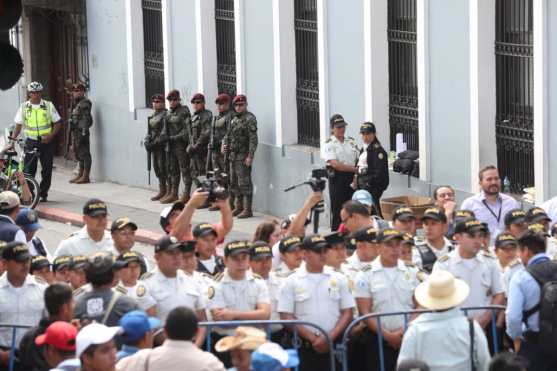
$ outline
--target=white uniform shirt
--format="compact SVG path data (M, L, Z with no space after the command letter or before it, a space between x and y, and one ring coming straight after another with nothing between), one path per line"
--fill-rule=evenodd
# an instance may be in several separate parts
M463 259L459 253L459 246L445 257L440 259L434 264L433 271L441 269L449 271L457 278L464 280L470 286L470 293L468 297L461 305L463 307L489 306L494 295L504 293L502 280L502 276L497 259L489 253L481 251L473 259ZM473 311L467 313L473 316Z
M278 312L278 303L280 295L280 290L284 279L277 276L274 272L270 272L268 278L264 280L267 286L269 293L271 304L271 320L280 320L280 316ZM280 325L271 325L271 331L274 332L279 330L283 327Z
M21 104L18 109L14 118L14 122L17 124L24 124L24 120L23 118L22 111L23 107L30 106L34 109L39 109L42 104L46 105L49 111L51 118L53 124L61 120L61 117L52 103L52 102L41 99L40 103L36 105L31 103L29 100Z
M157 304L153 297L150 295L146 295L146 287L144 281L138 280L135 285L130 287L123 284L123 282L120 282L120 286L124 288L127 292L127 295L136 301L141 310L145 311L150 308L151 308Z
M346 259L346 263L343 264L343 266L346 265L348 269L349 268L353 269L354 270L360 271L363 269L367 266L371 266L372 262L373 261L367 262L362 262L360 259L356 250L351 256Z
M105 231L102 239L98 242L94 241L88 234L86 226L81 229L73 233L66 239L60 242L60 243L54 254L54 258L66 255L72 256L81 255L86 256L101 251L111 251L113 248L113 243L111 235L108 231Z
M221 277L217 281L210 296L209 309L222 309L222 308L240 311L252 311L256 310L258 304L271 304L269 292L265 281L248 270L243 280L235 280L230 277L226 268ZM215 328L216 332L222 335L229 335L234 333L234 329L229 329Z
M372 298L372 304L371 312L380 312L409 311L414 309L415 305L413 300L414 290L419 283L418 275L418 270L414 267L407 266L402 260L398 260L397 267L388 268L384 268L379 257L374 260L372 264L361 272L356 276L355 295L356 298ZM388 316L381 319L382 327L390 331L396 330L404 326L404 316Z
M359 170L360 170L364 169L368 167L367 156L367 150L365 150L359 155L358 159L357 166Z
M440 249L433 247L425 238L423 241L432 251L438 260L439 259L444 256L449 254L450 250L449 249L454 247L451 241L444 237L444 246ZM421 255L416 246L412 247L412 263L419 267L419 268L423 268Z
M351 309L355 307L354 299L350 292L348 285L348 280L341 274L335 271L329 267L325 267L322 273L308 273L304 266L298 269L284 281L281 291L278 306L278 313L289 313L294 315L298 320L311 322L319 326L329 333L335 327L341 315L341 311L345 309ZM315 331L315 328L308 327L310 331Z
M547 246L546 250L546 254L550 256L552 259L557 260L557 242L555 238L553 237L549 237L545 240L547 241L546 246Z
M195 282L198 286L199 290L202 295L204 301L207 305L209 302L211 293L215 284L214 278L211 275L197 271L195 271L191 274L185 271L183 272ZM212 321L212 316L210 311L208 307L206 307L205 312L208 321Z
M164 322L169 312L179 306L184 306L196 311L205 309L206 305L199 287L190 276L188 276L181 270L177 271L176 277L166 277L158 268L157 268L141 277L145 287L145 291L144 295L152 298L156 303L156 317Z
M515 273L519 271L524 269L524 267L521 261L518 258L513 261L506 267L502 270L500 264L498 264L498 265L502 271L503 276L503 280L502 280L505 293L507 293L511 279Z
M17 289L8 280L6 271L0 278L0 323L4 324L21 325L32 327L37 325L42 317L44 309L44 291L48 285L45 282L32 275L27 275L23 285ZM6 347L11 347L12 332L12 328L0 328L0 345ZM27 330L27 329L18 329L16 332L16 347Z
M353 138L349 137L345 137L344 141L340 142L333 134L328 141L325 143L323 151L323 158L325 161L336 160L342 163L353 166L355 165L358 159L359 154L359 150Z

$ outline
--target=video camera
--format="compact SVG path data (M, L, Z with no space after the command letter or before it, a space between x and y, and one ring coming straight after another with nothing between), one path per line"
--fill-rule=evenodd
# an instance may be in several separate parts
M304 182L287 188L283 191L288 192L302 185L309 185L314 192L321 192L325 190L326 186L326 180L328 176L328 171L324 168L320 168L311 170L310 178Z
M209 192L208 202L214 202L218 199L223 200L229 197L229 193L223 184L226 184L226 180L228 175L224 173L220 173L218 177L216 176L214 171L209 171L206 175L206 179L201 182L200 187L203 192Z

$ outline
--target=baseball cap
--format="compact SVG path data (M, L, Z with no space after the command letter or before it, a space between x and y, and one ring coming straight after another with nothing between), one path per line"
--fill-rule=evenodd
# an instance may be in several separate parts
M229 103L231 99L229 95L225 93L220 93L215 100L215 104L220 104Z
M195 251L196 245L197 242L194 240L190 240L186 241L183 241L180 246L180 249L182 253L192 252Z
M18 262L24 262L30 260L32 257L26 244L18 241L14 241L6 244L2 251L2 258L6 260L14 260Z
M527 230L530 231L537 233L542 234L547 237L549 236L546 231L544 225L539 223L531 223L533 224L529 224Z
M297 248L300 248L302 244L302 240L298 237L294 236L289 236L291 237L286 237L280 240L279 245L279 252L282 253L289 252Z
M337 231L336 232L332 232L324 236L324 237L326 241L330 246L340 244L344 244L345 242L345 233Z
M251 365L254 371L280 371L284 369L292 369L297 367L300 363L298 354L295 349L291 349L285 350L278 344L270 342L266 342L258 347L251 355Z
M224 249L224 253L225 257L238 255L242 253L245 253L250 254L251 250L251 244L247 241L232 241L225 245Z
M124 267L126 267L129 263L134 262L140 263L142 262L142 258L139 253L138 253L134 251L127 251L127 252L120 254L117 258L118 265L123 268Z
M305 237L302 242L302 248L306 250L310 250L316 252L320 252L325 248L329 247L329 245L323 236L317 234L313 234Z
M38 270L42 269L51 265L50 261L44 256L40 255L37 255L32 257L30 270L31 274L36 270Z
M330 126L333 127L339 127L346 126L347 124L344 119L342 115L338 114L335 114L331 116L330 121Z
M470 218L458 222L457 224L456 222L454 233L471 233L480 232L485 230L484 227L481 222L474 218Z
M216 237L217 237L217 233L215 229L211 224L205 223L200 223L194 227L193 232L192 232L195 239L207 236L208 235L212 234Z
M466 219L475 218L475 215L473 211L467 210L458 210L454 212L453 217L453 224L459 223L458 222Z
M168 218L172 211L178 210L182 211L185 207L185 205L182 201L178 201L174 203L174 204L163 209L160 214L160 219L159 223L160 223L162 229L165 230L169 223Z
M427 219L439 221L443 223L447 223L447 218L444 212L444 211L437 207L431 207L433 208L429 208L424 211L424 215L422 217L422 221Z
M78 334L76 338L76 357L78 358L92 345L98 345L106 343L113 339L114 337L122 331L121 327L116 326L114 327L109 327L105 325L98 323L93 323L88 325L81 329Z
M272 250L265 241L257 241L252 244L251 251L251 258L255 260L257 260L261 258L269 257L273 257Z
M120 319L119 324L122 329L122 338L126 341L136 341L140 339L148 332L161 327L163 323L157 318L148 316L145 312L139 310L135 310L127 313Z
M507 232L504 232L499 234L496 238L495 243L495 249L502 248L508 245L513 245L516 247L518 243L515 237L511 234Z
M123 217L119 218L114 221L113 222L111 226L111 232L113 232L117 230L121 230L128 226L130 226L135 232L138 228L138 226L134 223L127 217Z
M69 266L71 262L71 256L65 255L58 257L54 259L53 264L53 271L55 272L62 269L67 268L69 268Z
M393 214L392 221L398 220L405 221L405 220L416 219L416 217L412 209L408 207L403 205L396 208Z
M359 202L364 205L368 206L372 206L373 204L373 200L371 195L368 191L364 190L358 190L352 195L352 200L355 201Z
M394 239L398 239L403 240L404 238L404 234L396 229L392 228L385 228L381 230L380 230L377 236L377 240L379 243L386 242L390 241Z
M69 268L71 270L73 270L82 269L86 267L88 263L88 259L86 256L80 255L75 255L77 256L72 256L70 261Z
M361 124L360 129L360 133L376 133L376 128L374 124L370 122L365 122Z
M164 236L155 242L155 253L160 252L168 251L180 248L181 243L173 236Z
M528 220L527 213L522 210L518 209L514 209L507 212L507 213L504 218L504 222L505 226L508 226L512 224L517 224L527 222Z
M83 215L85 215L93 217L101 215L107 215L108 213L107 207L106 203L98 199L94 198L93 199L89 199L85 204L83 208Z
M49 325L44 333L35 338L35 343L37 346L50 345L59 350L67 352L72 352L76 350L76 339L78 332L77 328L73 325L67 322L57 321Z
M551 220L545 211L545 210L539 207L534 207L529 210L527 214L529 222L532 223L538 223L542 222L547 221L551 222Z
M2 191L4 192L0 192L0 210L8 210L20 205L20 201L19 196L15 193L11 191Z
M26 231L36 231L42 227L38 220L38 215L36 211L32 209L28 208L21 208L16 218L15 223L19 226Z
M368 226L355 231L352 235L356 242L377 242L377 231L374 227Z

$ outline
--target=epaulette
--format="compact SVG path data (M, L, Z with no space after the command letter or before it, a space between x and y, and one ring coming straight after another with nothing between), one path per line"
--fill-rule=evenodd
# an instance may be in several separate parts
M214 276L214 280L217 282L220 282L224 276L224 274L225 273L221 272L219 273Z
M120 285L118 285L114 287L114 290L120 292L122 294L127 295L127 293L128 293L126 289Z
M414 263L405 261L405 263L404 261L405 266L414 268L418 268L417 267Z
M419 270L418 271L416 274L416 276L419 282L423 282L428 278L428 274L425 271Z
M207 278L211 280L213 280L216 278L211 275L207 273L203 272L201 272L201 276L205 278Z
M509 267L513 267L521 264L521 263L520 259L517 258L515 259L509 263Z
M80 231L75 231L71 233L64 238L64 240L68 239L78 234L79 232Z
M155 274L152 272L148 272L144 273L144 274L140 276L140 280L142 280L142 281L147 279L153 276Z
M437 260L438 262L442 263L449 260L449 256L447 255L445 255L443 256Z
M372 268L372 266L370 265L364 265L366 266L362 267L361 272L366 272L371 270Z
M486 257L493 259L497 259L497 257L493 254L490 252L485 250L481 250L481 254Z
M252 271L252 275L254 278L263 280L263 277L256 273L253 273Z

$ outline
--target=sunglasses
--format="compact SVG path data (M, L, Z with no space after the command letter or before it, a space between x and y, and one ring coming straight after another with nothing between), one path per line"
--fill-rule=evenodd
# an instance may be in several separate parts
M153 100L152 103L162 103L162 101L160 100Z
M245 103L237 103L233 105L236 107L246 106L245 105Z
M201 104L205 102L199 101L193 101L192 104Z

